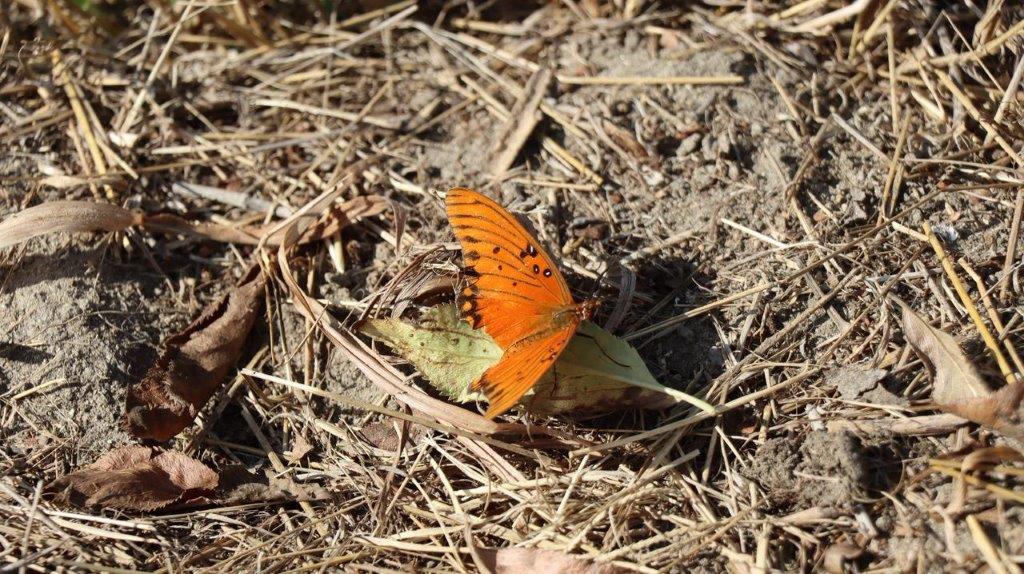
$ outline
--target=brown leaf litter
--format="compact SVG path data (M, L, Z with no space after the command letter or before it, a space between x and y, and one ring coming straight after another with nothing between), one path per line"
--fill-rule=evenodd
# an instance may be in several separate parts
M893 405L906 406L907 400L897 396L885 388L881 383L887 376L888 372L882 369L869 368L858 365L849 365L827 371L824 375L827 381L835 386L840 396L844 399L852 401L860 401L878 405Z
M901 303L903 328L906 339L925 364L933 378L932 400L943 410L996 430L1018 440L1024 440L1024 384L1009 384L993 391L951 335L932 326L907 305Z
M219 475L204 464L176 451L163 451L143 446L127 446L109 452L90 465L56 480L47 486L46 490L57 499L81 506L144 511L151 511L187 503L196 499L212 497L218 485Z
M236 504L282 500L306 500L313 496L324 498L327 493L306 490L285 479L269 480L259 478L238 465L230 465L220 471L215 471L203 463L178 451L158 449L154 447L132 445L117 448L105 454L91 464L53 481L44 490L53 501L77 506L143 512L178 509L221 504Z
M141 381L130 389L126 398L126 412L124 422L129 432L138 438L165 441L173 437L190 424L204 405L218 389L235 366L259 310L267 278L261 267L254 266L243 277L236 286L207 307L194 322L181 332L165 340L160 356Z

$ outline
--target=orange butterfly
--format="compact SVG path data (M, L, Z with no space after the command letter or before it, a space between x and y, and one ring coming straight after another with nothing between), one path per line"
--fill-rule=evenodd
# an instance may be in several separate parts
M485 417L493 418L505 412L519 400L553 364L575 332L580 322L589 318L599 303L595 299L576 304L565 280L548 254L520 223L505 209L484 195L466 188L454 188L446 194L446 207L449 220L462 247L466 273L471 283L462 290L461 310L474 329L483 328L504 351L502 358L473 383L473 390L484 390L490 403Z

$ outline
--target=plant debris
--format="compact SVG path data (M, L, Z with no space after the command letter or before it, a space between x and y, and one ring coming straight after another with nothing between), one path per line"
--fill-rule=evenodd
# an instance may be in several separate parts
M1018 440L1024 440L1024 384L1009 384L993 392L953 338L948 334L931 326L908 306L904 304L902 308L904 331L908 341L927 364L933 376L932 398L936 404L946 411L991 428Z
M234 288L204 310L197 319L184 330L164 341L160 356L141 381L128 391L126 402L125 426L134 437L162 442L171 439L192 422L206 403L221 386L235 366L254 323L262 300L267 279L262 269L257 266L249 270Z
M288 480L262 480L238 465L231 465L218 472L199 461L180 452L135 445L116 448L89 465L57 479L46 486L45 491L52 500L77 506L143 512L181 509L224 504L247 504L277 500L284 501L307 500L311 495Z
M199 461L175 451L165 451L143 446L126 446L113 450L86 467L53 481L45 489L54 496L75 505L141 511L149 511L182 506L198 500L206 501L213 496L219 482L218 474Z

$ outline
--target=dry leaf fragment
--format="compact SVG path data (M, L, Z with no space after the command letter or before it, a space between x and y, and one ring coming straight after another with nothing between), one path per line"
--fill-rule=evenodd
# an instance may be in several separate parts
M193 421L198 412L224 381L237 362L248 334L254 323L266 283L266 277L260 268L254 267L242 279L239 284L203 311L199 317L182 332L164 341L160 356L141 381L129 390L126 400L125 426L134 437L162 441L169 440Z
M864 553L864 549L850 542L843 542L834 544L826 549L824 553L823 564L824 570L832 574L842 574L847 571L844 565L848 562L855 561Z
M933 389L933 400L939 404L953 404L965 399L983 397L990 394L990 390L971 361L965 355L952 336L931 326L908 306L901 303L904 333L907 341L922 358L934 378Z
M887 390L881 383L888 373L884 370L868 368L862 365L847 365L827 371L824 375L827 382L835 386L840 396L844 399L864 402L881 405L899 405L904 406L909 403L905 398L899 397Z
M312 452L314 448L303 435L299 434L293 439L291 449L284 453L287 460L293 464L297 464L307 455Z
M985 397L965 399L954 404L940 405L945 410L1000 432L1006 436L1024 441L1024 384L1019 383L1005 386Z
M252 474L239 465L231 465L218 472L203 463L177 451L134 445L120 447L105 454L92 464L53 481L46 487L46 491L54 500L79 506L139 511L151 511L221 504L237 504L278 500L304 500L327 497L327 493L315 490L311 492L287 479L268 480Z
M82 506L148 511L160 509L213 495L218 485L218 475L204 464L176 451L165 451L143 446L128 446L118 448L104 455L91 465L53 481L45 489L59 500Z
M402 438L400 434L403 430L403 424L407 425L407 430L403 431L407 433L407 442L416 443L426 434L426 429L419 425L411 425L393 420L386 420L368 424L360 430L360 435L368 442L378 449L393 451L397 450L401 444Z
M996 430L1016 439L1024 440L1024 384L1007 385L993 392L961 349L952 336L931 326L908 306L901 302L903 327L906 339L926 364L934 379L933 383L932 400L943 410Z
M530 548L489 549L481 548L476 550L484 566L493 574L516 574L529 572L535 574L618 574L626 570L610 564L598 564L587 558L555 551Z
M55 201L33 206L15 214L0 222L0 249L21 243L38 236L58 232L118 231L141 223L141 215L109 203L77 201Z
M635 159L639 161L644 161L649 159L649 155L645 147L636 139L632 133L627 130L608 120L602 120L602 128L612 141Z

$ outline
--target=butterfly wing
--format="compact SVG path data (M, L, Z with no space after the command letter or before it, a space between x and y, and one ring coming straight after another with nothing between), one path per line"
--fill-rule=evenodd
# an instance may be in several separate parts
M462 292L462 311L474 328L482 328L504 349L529 336L552 328L553 314L574 302L564 279L549 255L524 227L500 205L480 193L464 188L455 188L448 192L446 202L448 218L462 247L466 275L470 277L470 283Z
M489 404L485 416L491 419L503 413L513 406L544 374L553 364L564 349L575 332L579 321L573 321L563 327L536 334L509 347L505 352L500 361L485 372L474 386L484 391L488 398Z
M520 399L554 363L574 333L579 321L577 315L561 313L574 303L568 286L550 256L529 232L503 207L480 193L464 188L455 188L447 193L446 206L449 220L462 247L466 274L471 281L462 293L462 311L474 328L483 328L505 351L501 359L474 383L474 389L483 389L490 401L486 416L492 418L506 411Z

